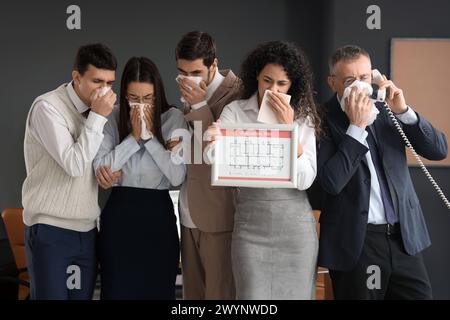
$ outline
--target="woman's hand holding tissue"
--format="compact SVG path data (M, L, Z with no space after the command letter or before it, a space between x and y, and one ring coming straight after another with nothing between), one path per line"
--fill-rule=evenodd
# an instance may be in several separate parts
M136 139L134 140L139 141L141 136L141 132L142 128L141 127L140 110L137 108L131 108L130 111L130 120L132 128L132 136Z
M274 112L279 122L279 123L286 124L292 124L294 121L294 111L292 107L290 105L283 97L283 96L275 92L271 91L269 91L268 100L269 104Z
M146 105L143 112L144 114L144 118L147 129L155 135L153 122L154 116L154 110L150 105Z

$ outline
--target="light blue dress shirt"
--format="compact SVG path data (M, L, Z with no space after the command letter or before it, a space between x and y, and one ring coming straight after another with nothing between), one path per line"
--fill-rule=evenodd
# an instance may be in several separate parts
M118 121L119 123L119 108L117 105L110 115L104 129L104 138L99 150L93 162L95 172L103 165L109 166L112 171L122 170L122 176L115 186L122 186L152 189L168 189L172 186L178 186L184 181L186 173L186 167L184 163L172 161L172 153L164 148L156 137L146 141L141 140L138 142L130 133L121 143L119 140ZM180 110L173 107L161 115L161 125L163 138L165 142L169 140L174 130L179 129L188 129L183 114Z

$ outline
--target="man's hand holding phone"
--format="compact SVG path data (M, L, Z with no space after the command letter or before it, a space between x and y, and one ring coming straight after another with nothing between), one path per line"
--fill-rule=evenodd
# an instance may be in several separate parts
M403 113L407 111L407 106L402 89L398 88L392 81L387 79L386 75L382 75L383 80L379 82L379 90L386 89L387 91L386 99L385 100L391 109L395 114L399 114Z

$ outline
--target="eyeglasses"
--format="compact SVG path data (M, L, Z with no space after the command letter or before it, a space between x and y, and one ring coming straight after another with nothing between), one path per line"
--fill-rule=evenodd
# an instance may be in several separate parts
M155 97L153 96L139 97L135 96L131 96L127 95L126 99L130 102L128 103L143 103L153 105L155 101Z
M351 85L355 80L357 80L361 81L366 82L369 80L371 80L371 75L365 74L361 76L359 78L355 77L345 77L343 80L342 78L340 79L344 81L343 82L344 86L347 87ZM334 74L331 75L332 77L341 78Z

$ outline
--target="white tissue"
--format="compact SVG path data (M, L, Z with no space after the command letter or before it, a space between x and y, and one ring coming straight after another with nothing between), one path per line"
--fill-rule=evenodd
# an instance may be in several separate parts
M340 100L340 104L343 111L345 112L346 108L345 100L349 95L353 87L354 87L370 96L372 94L373 90L372 86L369 84L365 82L357 80L355 80L351 85L346 88L345 88L342 99ZM375 103L371 100L372 104L372 108L370 116L368 122L368 126L372 124L376 119L379 112L375 105Z
M266 90L263 97L258 115L257 121L260 122L270 124L278 124L279 122L276 116L276 115L270 106L267 101L269 92L269 90ZM283 96L287 103L290 103L291 97L289 94L278 93Z
M101 97L105 95L111 88L112 87L107 86L106 87L102 87L99 93L99 97Z
M139 108L140 113L141 127L141 139L144 140L148 140L152 138L153 136L152 132L147 128L144 116L144 109L146 105L147 104L141 103L130 103L130 107L135 108Z
M179 83L180 78L181 79L188 79L194 82L198 85L200 85L200 82L203 80L202 77L198 76L189 76L179 75L174 79ZM188 102L182 97L181 96L180 101L185 104ZM187 86L191 91L192 89L192 88L188 86Z

